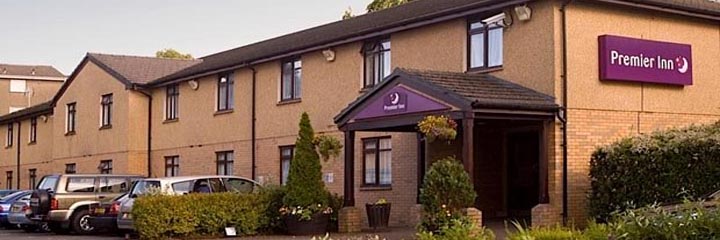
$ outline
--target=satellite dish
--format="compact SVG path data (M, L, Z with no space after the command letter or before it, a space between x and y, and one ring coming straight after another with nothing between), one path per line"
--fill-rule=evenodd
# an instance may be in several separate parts
M192 80L188 81L188 84L192 90L197 90L199 88L199 84L197 80Z

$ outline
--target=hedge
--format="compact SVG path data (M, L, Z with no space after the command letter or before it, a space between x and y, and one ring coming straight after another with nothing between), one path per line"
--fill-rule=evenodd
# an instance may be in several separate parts
M624 139L604 147L598 148L592 155L590 165L591 192L589 196L589 213L598 219L607 219L612 212L644 206L658 202L663 203L678 202L686 198L693 199L709 193L720 188L720 123L698 126L652 133Z
M161 195L142 196L136 199L132 211L135 228L142 239L185 238L203 236L221 236L224 232L224 227L235 226L238 235L252 235L257 233L259 229L267 227L269 219L265 216L269 207L267 198L262 194L218 193L216 194L193 194L177 196Z

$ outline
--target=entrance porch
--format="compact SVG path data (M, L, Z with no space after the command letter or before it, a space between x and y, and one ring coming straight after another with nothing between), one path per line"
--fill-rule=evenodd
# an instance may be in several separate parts
M372 135L378 133L394 133L404 137L392 138L392 145L415 150L415 155L392 152L392 167L390 176L402 176L404 181L410 176L415 178L412 186L395 189L395 178L390 179L393 188L387 189L386 195L413 193L414 201L400 204L419 204L418 196L425 173L434 160L452 155L462 162L472 181L478 196L474 207L480 210L484 221L503 220L515 220L531 224L532 209L539 204L549 203L548 188L548 149L554 118L558 108L553 98L513 83L485 74L475 74L398 69L382 83L352 103L334 119L345 135L344 208L341 212L340 225L342 231L357 231L366 226L364 203L356 205L356 198L366 199L373 192L361 191L373 173L368 171L367 164L373 165L366 155L358 154L368 151L365 144L358 145L358 135ZM456 140L428 142L417 130L416 124L427 115L446 115L458 123L458 134ZM402 221L409 225L416 224L419 219L421 207L415 206L411 212L391 212L391 224L394 218L411 218L416 221ZM356 176L356 166L362 166L361 176Z

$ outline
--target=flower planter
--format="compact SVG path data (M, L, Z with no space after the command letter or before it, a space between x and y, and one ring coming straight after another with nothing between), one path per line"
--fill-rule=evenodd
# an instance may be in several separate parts
M388 228L391 208L391 203L381 203L379 204L366 204L366 210L369 224L370 228L375 230Z
M286 230L287 234L292 235L320 235L326 233L330 217L330 214L325 214L320 212L314 214L311 220L304 221L300 220L298 216L292 215L287 215L284 220L286 225Z

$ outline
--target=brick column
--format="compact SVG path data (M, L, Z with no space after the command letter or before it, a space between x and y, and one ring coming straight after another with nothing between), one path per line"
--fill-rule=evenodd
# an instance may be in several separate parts
M338 217L338 231L341 233L349 233L360 232L362 223L361 220L360 209L356 207L345 207L340 210Z

